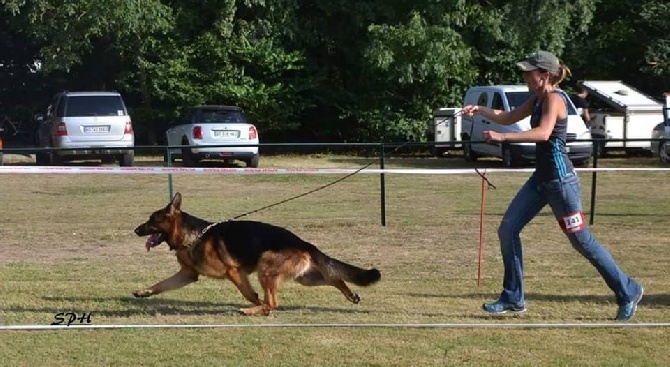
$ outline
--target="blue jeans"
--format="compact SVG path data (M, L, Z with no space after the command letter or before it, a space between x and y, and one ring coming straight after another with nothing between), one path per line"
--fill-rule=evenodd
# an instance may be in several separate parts
M499 300L503 302L519 305L524 305L523 265L522 246L519 233L547 204L549 204L559 224L575 249L587 259L596 268L615 295L618 306L633 300L640 293L641 287L620 269L611 255L593 236L587 226L582 209L580 180L576 173L573 172L562 178L545 182L532 175L513 199L504 215L498 231L504 268L503 291Z

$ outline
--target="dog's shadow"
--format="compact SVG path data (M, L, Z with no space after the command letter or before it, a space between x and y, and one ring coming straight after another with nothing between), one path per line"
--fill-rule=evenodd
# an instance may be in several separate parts
M61 309L57 307L44 307L40 308L20 307L5 308L4 311L46 313L71 312L78 314L84 313L102 317L164 316L215 315L224 316L240 315L239 309L253 306L249 303L240 303L201 301L192 301L161 297L139 298L127 296L115 297L79 297L45 296L41 300L48 302L70 303L73 307L65 307ZM364 314L373 312L355 307L331 307L300 305L280 305L275 312L290 311L300 311L304 313L319 313ZM100 305L103 304L122 304L121 309L110 309ZM82 304L99 304L91 307L82 307Z

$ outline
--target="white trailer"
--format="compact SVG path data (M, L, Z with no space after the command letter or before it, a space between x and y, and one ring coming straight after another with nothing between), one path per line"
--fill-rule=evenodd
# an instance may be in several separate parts
M438 108L433 111L432 121L428 130L428 140L435 143L432 149L432 153L439 158L451 150L462 149L460 133L461 129L461 107L452 107L450 108Z
M591 111L591 125L590 130L593 138L619 139L651 139L654 128L664 121L663 106L660 102L620 81L584 81L583 85L588 90L590 95L604 102L613 109L602 111ZM629 152L636 150L651 152L651 141L607 141L599 147L603 154L605 150L616 149L623 149Z

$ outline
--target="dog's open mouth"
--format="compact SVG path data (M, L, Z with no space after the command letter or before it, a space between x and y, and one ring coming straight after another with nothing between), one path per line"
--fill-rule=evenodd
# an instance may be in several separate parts
M145 246L146 250L148 251L153 247L157 246L161 243L166 239L164 234L160 233L155 233L157 234L151 234L149 238L147 240Z

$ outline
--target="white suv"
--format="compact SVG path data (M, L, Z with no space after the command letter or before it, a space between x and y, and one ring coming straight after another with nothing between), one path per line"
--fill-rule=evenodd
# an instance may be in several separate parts
M241 108L233 106L204 105L204 106L189 107L182 113L179 120L171 124L166 133L167 142L169 146L194 146L171 149L171 158L181 157L183 165L189 167L195 166L201 159L216 159L229 161L237 159L245 162L247 167L258 168L259 158L258 146L259 140L257 128L248 122ZM232 146L224 146L228 143Z
M46 115L39 114L35 115L35 119L39 124L37 135L37 146L43 148L68 148L49 152L37 152L36 159L38 165L53 165L67 160L100 159L105 162L117 159L121 166L132 166L134 162L134 134L131 120L121 95L117 92L71 92L65 91L55 95L47 109Z

